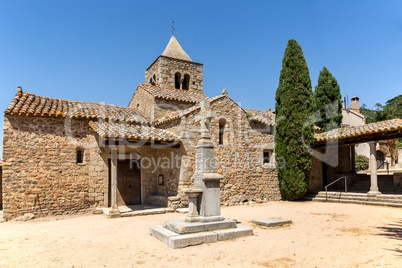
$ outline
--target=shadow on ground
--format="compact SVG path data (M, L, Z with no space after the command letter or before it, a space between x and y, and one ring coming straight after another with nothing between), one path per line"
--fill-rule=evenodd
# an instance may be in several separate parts
M391 239L393 239L402 240L402 220L398 221L400 222L393 223L388 225L389 226L377 227L377 228L380 232L379 231L379 235L387 237ZM396 252L402 255L402 245L397 245L400 247L398 248L388 249L386 250L391 250Z

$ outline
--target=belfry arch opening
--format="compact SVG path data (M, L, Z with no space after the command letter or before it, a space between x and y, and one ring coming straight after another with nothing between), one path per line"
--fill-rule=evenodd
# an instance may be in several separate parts
M189 74L185 74L182 82L182 89L188 90L189 88L190 79L190 75Z
M175 87L176 89L180 89L181 81L181 74L178 72L176 72L175 75Z

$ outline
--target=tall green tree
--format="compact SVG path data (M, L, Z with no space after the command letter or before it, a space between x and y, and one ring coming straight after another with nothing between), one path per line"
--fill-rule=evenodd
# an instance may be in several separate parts
M307 191L312 163L312 156L308 150L313 147L313 124L310 119L314 111L314 101L309 71L300 45L293 39L288 41L282 62L282 68L280 74L279 84L276 93L276 117L275 140L275 152L281 192L284 199L291 200L296 200L303 196Z
M318 121L315 123L324 131L328 131L337 128L341 127L342 119L342 99L341 95L340 88L337 81L334 76L330 73L328 69L324 66L319 75L318 79L318 83L316 87L315 86L314 97L317 111L319 112Z

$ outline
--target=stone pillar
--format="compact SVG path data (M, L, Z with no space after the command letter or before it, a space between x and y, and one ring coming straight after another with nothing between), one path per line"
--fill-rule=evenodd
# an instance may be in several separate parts
M117 169L118 161L117 148L111 148L111 190L110 188L111 194L111 209L109 215L111 217L116 217L120 216L120 213L118 209L117 200Z
M371 142L369 143L370 151L370 181L371 185L370 186L370 191L366 194L369 196L375 196L381 194L381 192L379 192L378 185L377 168L376 149L376 144L375 142Z

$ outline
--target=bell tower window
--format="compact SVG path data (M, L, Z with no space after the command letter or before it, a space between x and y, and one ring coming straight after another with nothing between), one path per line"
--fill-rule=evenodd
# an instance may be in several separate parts
M180 89L181 79L181 75L178 71L175 75L175 87L176 89Z
M155 73L150 79L149 83L152 85L156 85L156 78Z
M182 84L182 89L188 90L189 88L190 76L189 74L185 74L184 77Z

